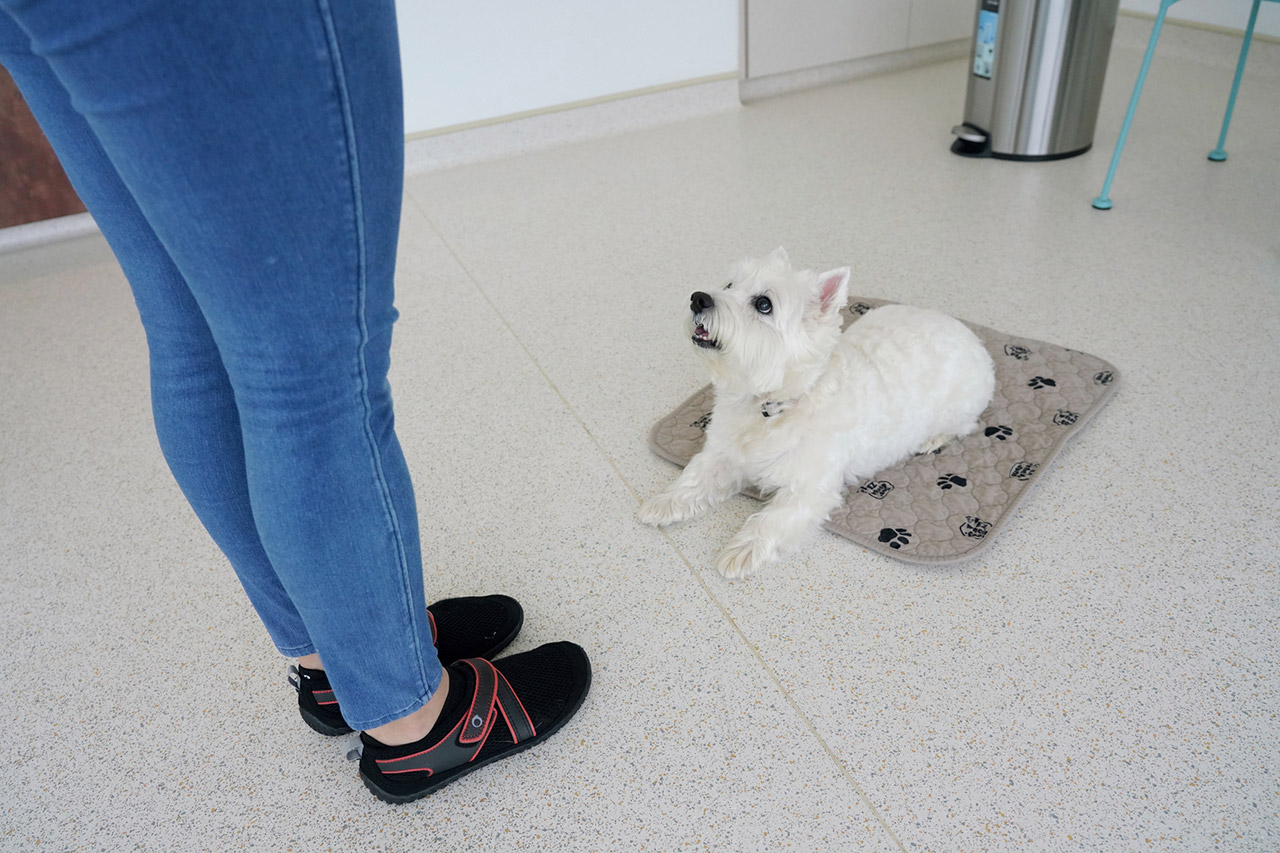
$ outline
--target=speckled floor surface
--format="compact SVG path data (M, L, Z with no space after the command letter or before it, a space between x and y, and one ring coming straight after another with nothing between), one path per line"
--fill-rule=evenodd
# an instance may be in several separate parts
M1122 43L1115 51L1093 153L1044 165L962 160L946 150L964 99L964 63L952 62L773 100L738 111L410 179L405 206L394 377L400 432L418 487L432 597L502 590L523 600L528 622L513 651L562 637L584 644L595 662L594 690L577 718L546 746L475 774L417 805L387 808L364 791L340 741L321 739L299 721L279 658L165 469L149 424L144 340L119 270L97 238L0 257L0 706L10 724L0 754L0 849L526 850L1273 850L1280 846L1280 576L1280 295L1280 79L1265 55L1245 80L1224 166L1207 163L1231 77L1231 59L1185 51L1157 60L1113 193L1114 211L1092 211L1141 53ZM732 258L781 244L806 266L853 265L856 292L939 308L989 326L1086 350L1113 361L1126 377L1114 400L1064 452L998 541L974 563L928 570L874 555L827 533L763 576L729 584L709 568L718 547L753 509L744 497L665 535L633 521L638 498L664 486L676 471L645 448L648 427L705 381L679 326L689 291L715 281Z

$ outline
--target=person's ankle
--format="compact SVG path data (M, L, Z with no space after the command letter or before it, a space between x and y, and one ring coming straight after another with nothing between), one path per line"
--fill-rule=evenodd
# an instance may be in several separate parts
M449 671L445 669L439 686L427 704L406 716L380 726L366 730L366 734L387 746L395 746L415 742L425 737L435 725L443 709L449 686Z
M302 668L323 671L324 668L318 653L314 653L297 658L297 665Z

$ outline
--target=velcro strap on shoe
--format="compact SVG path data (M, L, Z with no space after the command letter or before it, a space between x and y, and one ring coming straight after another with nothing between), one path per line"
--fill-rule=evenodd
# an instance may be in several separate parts
M516 743L534 736L536 732L526 710L504 676L488 661L481 659L466 659L458 663L470 666L475 675L472 700L467 711L454 727L434 746L406 756L376 760L377 767L384 775L414 772L438 773L470 762L478 755L499 716L505 721Z
M463 721L464 725L458 737L458 742L463 745L482 744L495 721L494 708L497 696L496 692L497 672L490 662L480 659L466 659L460 663L471 666L476 677L472 703Z
M526 710L504 675L494 667L494 671L497 676L497 695L496 700L498 709L502 712L510 730L515 744L536 736L536 731Z

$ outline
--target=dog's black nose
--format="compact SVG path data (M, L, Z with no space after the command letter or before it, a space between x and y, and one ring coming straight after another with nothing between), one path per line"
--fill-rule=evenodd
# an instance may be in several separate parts
M708 294L701 291L696 291L691 296L691 311L696 314L704 312L714 306L714 299Z

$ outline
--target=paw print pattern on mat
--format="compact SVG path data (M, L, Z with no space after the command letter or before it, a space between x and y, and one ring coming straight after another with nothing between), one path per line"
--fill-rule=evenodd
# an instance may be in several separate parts
M708 427L711 420L711 413L706 413L697 420L690 424L690 426L705 431Z
M877 500L882 500L895 488L890 482L883 480L874 480L864 483L858 490L859 493L867 495Z
M1008 344L1004 346L1004 352L1009 356L1021 361L1026 361L1030 353L1029 349L1020 345Z
M1025 481L1030 479L1038 469L1038 464L1023 461L1016 464L1010 469L1009 476L1020 481Z
M1038 390L1047 387L1056 387L1056 383L1053 379L1039 376L1035 376L1028 382L1028 386Z
M897 550L908 544L911 538L911 534L908 530L901 528L883 528L878 535L878 541L887 545L891 548Z
M991 524L978 518L971 516L966 516L965 521L959 529L962 534L967 537L980 540L985 538L991 528Z
M939 488L945 490L949 490L956 487L964 487L968 485L968 481L965 478L955 474L950 474L939 477L936 482Z
M1059 409L1053 419L1054 423L1061 426L1070 426L1076 423L1079 417L1077 413Z
M1013 432L1011 428L1003 425L988 427L984 430L984 435L990 438L994 438L1001 441L1005 441L1013 436Z

